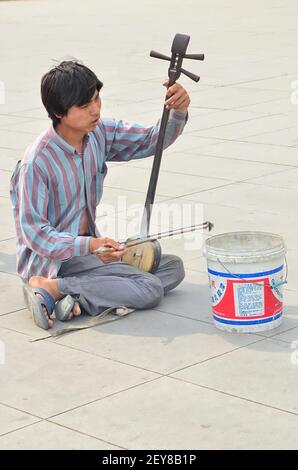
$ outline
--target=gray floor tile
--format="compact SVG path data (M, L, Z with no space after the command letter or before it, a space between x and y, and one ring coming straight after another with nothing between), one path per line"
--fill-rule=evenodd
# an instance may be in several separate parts
M17 137L16 139L16 132L12 130L0 130L0 139L1 147L17 150L21 153L23 153L26 147L33 142L38 135L37 133L35 134L24 133L18 132Z
M223 195L222 201L215 204L202 203L202 211L204 216L204 220L208 220L214 223L214 227L210 233L205 235L211 236L223 233L237 231L264 231L278 234L282 236L288 249L297 249L297 238L296 234L298 229L298 223L295 218L282 212L282 207L279 211L278 215L274 216L270 211L260 210L256 202L255 207L245 207L251 204L249 200L247 204L242 203L240 211L238 207L229 207L226 202L236 205L237 192L235 192L234 202L232 199L226 201ZM201 254L201 250L197 250L197 252L193 251L192 255L195 258ZM180 197L176 202L186 203L186 199ZM229 187L226 187L227 194L231 194L232 192ZM171 242L169 239L166 244L171 248ZM241 197L242 187L238 193L238 197ZM263 206L262 209L266 209L265 202L262 202ZM183 248L183 244L179 244L179 249ZM194 266L190 266L190 269L198 269ZM189 256L187 260L192 260ZM171 200L167 202L171 204Z
M15 332L24 334L31 337L40 339L49 337L49 332L38 327L35 323L31 312L25 308L21 308L20 310L14 311L8 314L0 315L0 327ZM22 301L22 293L18 296ZM25 305L22 306L25 307Z
M0 423L0 441L1 439L1 435L11 432L29 425L38 421L40 419L35 417L4 405L0 404L0 414L1 418ZM1 363L0 367L2 367ZM0 447L1 449L1 442Z
M296 74L285 75L277 77L269 78L252 82L249 83L249 87L252 88L272 90L279 90L288 92L292 90L291 85L293 81L297 80L297 74L295 73ZM247 83L242 85L238 85L241 87L247 87Z
M1 285L0 298L0 305L1 303L0 312L0 317L10 312L14 312L15 310L24 309L25 305L22 292L22 284L20 280L16 275L5 272L0 272L0 281ZM12 256L8 255L3 257L0 253L0 259L5 261L10 264Z
M235 336L228 334L222 334L211 325L179 316L169 314L156 310L154 311L136 312L116 324L108 324L99 326L85 332L79 332L57 340L60 343L81 350L101 355L110 359L123 362L127 364L165 374L194 363L204 361L212 357L260 339L254 335Z
M209 177L211 178L189 175L183 175L183 179L179 174L164 171L160 173L157 190L157 194L162 196L173 197L183 196L185 194L192 191L210 189L222 185L225 181L225 180ZM148 170L141 168L123 166L122 167L117 166L110 168L109 174L106 178L106 185L113 188L123 189L127 188L133 191L147 191L150 176L150 172Z
M209 146L201 153L206 155L230 158L245 161L269 163L273 163L279 165L283 165L298 166L297 150L294 148L260 143L227 141L225 142Z
M238 108L242 106L255 104L265 102L273 99L282 98L286 95L286 92L281 91L261 90L245 88L246 89L229 86L231 87L219 87L214 90L213 89L203 92L200 96L200 105L204 107L223 108L227 109Z
M13 116L6 114L4 114L0 113L0 129L16 130L16 126L20 125L21 124L28 123L29 120L30 122L30 118L19 116ZM0 107L0 112L2 111L1 108L1 104Z
M100 358L100 357L47 341L30 342L31 338L25 335L1 329L0 336L5 345L6 357L5 365L1 365L0 390L0 402L35 415L39 417L45 417L65 411L122 390L136 385L157 377L155 374L126 365Z
M0 196L8 198L9 196L9 190L10 184L11 172L2 170L0 170Z
M13 130L13 132L17 133L21 133L32 134L33 136L34 137L30 137L33 142L35 134L37 136L43 132L50 126L51 122L48 118L48 120L43 119L39 120L35 120L31 119L29 121L21 123L15 124L12 130L12 126L5 125L4 124L2 128L9 131Z
M143 191L136 191L128 189L123 189L115 188L111 187L107 184L104 189L102 199L100 204L97 209L97 218L103 217L107 215L112 216L120 212L126 211L128 208L137 204L141 208L143 208L145 203L147 187L144 184ZM156 197L156 201L164 200L168 198L158 195ZM125 173L121 171L118 171L122 174L121 179L125 178ZM125 170L125 166L124 168L118 168L118 170ZM110 165L110 170L114 169L114 167Z
M277 173L284 170L292 170L289 167L281 165L264 164L259 162L241 161L232 158L220 157L216 157L201 155L199 151L195 150L191 153L184 152L178 153L174 152L165 159L162 163L161 171L177 173L181 174L181 178L184 178L184 175L194 175L231 181L243 180L273 173ZM132 166L139 166L151 168L150 163L146 161L142 162L134 161Z
M296 327L289 329L286 331L277 333L274 337L273 339L286 342L286 343L290 343L290 345L292 352L291 358L295 365L297 365L298 363L298 356L297 352L298 342L298 326L296 323Z
M267 212L273 215L280 215L294 216L295 208L293 205L293 200L295 200L298 194L298 189L284 188L275 188L274 192L270 193L272 197L268 198L268 187L249 183L243 182L241 183L235 183L212 189L205 191L189 194L185 198L203 203L224 205L232 207L244 208L261 212Z
M297 395L292 393L297 387L298 376L297 371L297 365L291 361L292 351L289 344L279 341L274 338L252 344L202 364L197 365L178 372L174 376L184 380L250 400L297 414L298 406Z
M241 106L237 109L241 111L247 111L255 113L259 113L265 115L271 114L277 112L297 116L297 107L291 102L290 97L293 90L288 90L287 95L283 98L276 99L260 103Z
M121 396L114 396L74 411L56 417L53 421L91 434L99 438L114 439L118 444L130 449L241 449L297 449L296 435L298 427L296 416L245 401L186 383L168 378L163 378L153 382L122 393Z
M276 130L275 132L269 132L259 133L249 137L246 137L245 140L249 142L260 143L283 146L298 146L298 126L290 127L287 129Z
M188 132L187 127L185 127L185 132L177 139L173 145L169 150L165 150L163 158L163 163L166 158L170 157L169 153L173 151L178 152L201 152L208 147L217 144L226 142L222 139L218 139L205 137L201 137L194 131Z
M0 169L3 170L9 171L11 175L17 163L22 157L24 152L22 151L5 148L0 148ZM5 196L7 197L7 193Z
M16 240L14 237L4 241L0 241L0 272L10 273L12 274L16 274Z
M268 175L256 178L252 178L247 181L253 184L259 184L263 186L274 188L278 187L279 188L291 188L295 190L297 189L297 185L298 169L293 168L289 168L284 171L282 170L270 175Z
M45 110L41 104L39 107L32 108L32 107L26 110L18 111L15 113L10 114L10 116L20 118L31 119L35 120L36 119L41 120L41 119L45 121L45 125L50 124L50 121Z
M10 433L4 436L0 437L0 449L5 450L102 450L115 450L119 449L118 447L100 440L49 422L40 422L38 423L20 430Z
M15 237L16 232L15 230L15 226L13 216L12 205L10 199L7 197L0 197L0 201L1 221L1 227L0 240L5 240L9 238Z
M207 271L207 264L205 256L197 256L184 262L184 265L187 270L196 271L203 273L206 273Z
M207 272L186 271L186 276L180 289L173 290L168 296L164 298L158 306L157 309L161 311L166 312L212 324L210 297L210 291L209 289Z
M266 141L262 140L263 136L270 132L279 133L283 129L293 126L297 126L298 122L297 118L283 115L273 115L269 116L261 116L246 118L248 119L237 123L197 131L198 135L202 136L227 139L232 140L246 140L258 141L266 143ZM249 139L250 136L257 136L258 134L262 134L261 140L252 137Z
M184 131L188 134L190 132L194 133L195 131L199 136L202 131L202 136L205 130L214 129L214 133L216 133L216 130L221 128L233 123L248 122L259 117L259 114L244 111L226 110L221 110L219 111L206 113L206 112L199 114L199 108L194 116L192 110L191 113L190 118ZM201 95L195 95L198 97L198 102Z

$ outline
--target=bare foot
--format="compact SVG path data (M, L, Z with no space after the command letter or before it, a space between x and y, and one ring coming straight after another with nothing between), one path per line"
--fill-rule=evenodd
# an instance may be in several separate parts
M81 314L81 310L78 302L75 302L71 311L68 317L67 316L67 321L71 320L73 317L74 316L80 316Z
M75 302L73 307L72 312L74 316L79 316L81 315L81 311L80 306L78 302Z

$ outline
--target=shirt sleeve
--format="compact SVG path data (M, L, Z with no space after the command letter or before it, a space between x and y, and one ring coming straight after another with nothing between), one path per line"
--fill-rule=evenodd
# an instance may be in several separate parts
M111 161L128 161L132 159L144 158L154 155L160 127L160 119L155 126L149 126L145 127L138 124L130 124L126 123L121 120L102 120L105 129L106 139L106 160ZM170 113L165 136L163 148L166 148L173 143L182 132L185 125L188 119L188 113L184 113L171 110Z
M16 223L19 225L19 232L26 246L40 255L55 260L66 260L76 256L83 256L89 254L90 237L75 236L70 233L57 231L50 223L47 216L49 194L45 176L36 164L25 164L20 169L18 193L19 206Z

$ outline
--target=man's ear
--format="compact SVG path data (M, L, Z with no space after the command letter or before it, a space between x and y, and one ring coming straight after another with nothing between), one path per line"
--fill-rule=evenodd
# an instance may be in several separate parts
M63 118L62 117L62 116L55 113L54 112L55 117L59 119Z

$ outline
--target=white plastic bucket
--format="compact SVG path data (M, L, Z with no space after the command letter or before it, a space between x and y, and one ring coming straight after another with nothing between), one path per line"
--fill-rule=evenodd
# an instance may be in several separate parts
M213 319L215 324L219 329L232 332L253 332L273 329L281 323L282 319L283 305L282 286L286 281L284 277L284 270L286 248L281 236L270 233L249 231L225 233L211 237L206 240L204 252L207 260Z

